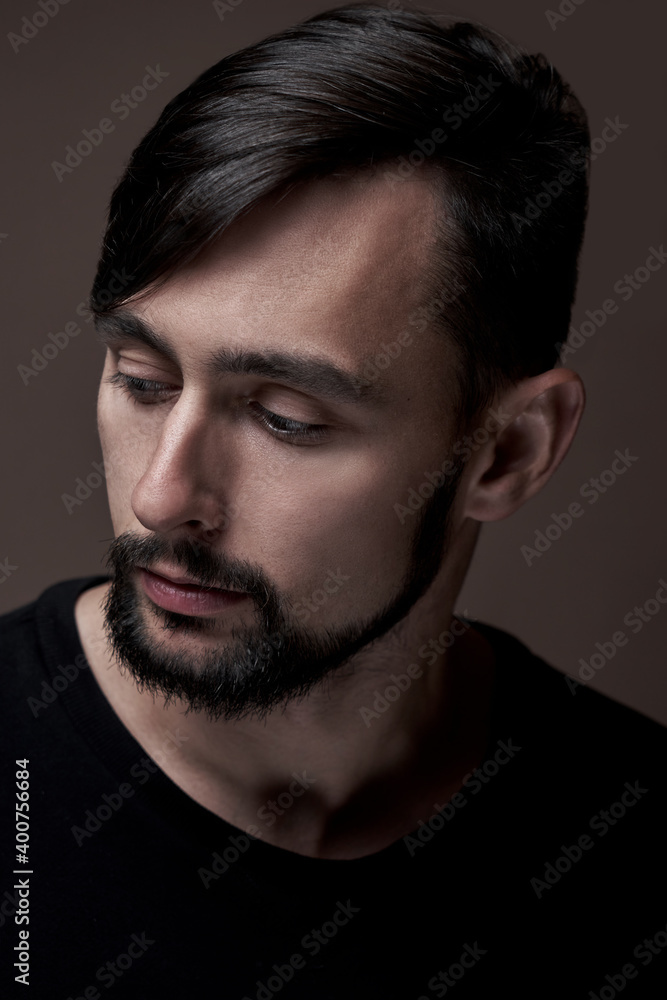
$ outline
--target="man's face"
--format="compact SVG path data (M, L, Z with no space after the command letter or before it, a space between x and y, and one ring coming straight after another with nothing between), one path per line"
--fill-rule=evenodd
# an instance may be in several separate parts
M107 630L120 661L149 689L181 698L214 717L261 713L306 690L401 619L433 581L441 561L456 484L451 477L415 517L399 518L395 508L443 462L453 435L452 360L446 341L432 330L417 333L414 311L428 299L425 271L434 225L435 197L424 179L401 184L400 195L379 175L354 181L318 181L237 221L213 248L150 295L123 306L124 322L104 321L107 356L99 398L98 417L116 540L109 551L114 580L107 603ZM195 582L209 590L170 583L165 579Z

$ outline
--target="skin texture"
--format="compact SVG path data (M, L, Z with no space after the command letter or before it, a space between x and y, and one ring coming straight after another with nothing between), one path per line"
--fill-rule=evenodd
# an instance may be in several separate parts
M280 380L245 374L212 375L203 362L219 347L307 353L356 373L409 325L410 314L429 295L424 276L436 202L425 176L402 184L400 200L382 176L354 179L320 180L263 204L233 225L216 245L154 292L124 306L162 335L169 355L128 338L108 349L99 399L98 417L114 533L204 544L230 565L240 561L262 572L291 609L305 604L333 569L348 578L307 620L318 637L377 614L401 590L419 518L398 519L395 509L447 458L455 441L452 406L453 360L447 340L429 328L414 339L382 374L383 398L371 406L326 401ZM427 667L417 651L452 625L452 613L482 522L507 517L546 483L570 446L585 402L579 376L561 368L518 383L493 402L506 418L469 460L450 511L451 533L434 580L403 618L308 694L265 716L217 721L139 689L127 670L121 670L104 632L105 585L82 594L76 608L77 624L91 668L114 710L146 751L159 750L169 729L186 737L161 766L191 797L234 824L281 847L313 856L348 859L374 852L409 832L459 789L466 774L484 760L494 668L492 650L472 627ZM136 581L136 592L147 635L156 647L195 661L202 651L228 646L236 630L256 623L257 608L250 600L218 615L205 631L166 629ZM285 443L252 416L253 402L292 420L327 425L325 438L304 446ZM425 672L369 727L359 712L411 663L421 664ZM117 370L167 387L157 406L141 405L107 381ZM273 823L258 820L258 813L306 769L313 782ZM179 566L162 561L161 567L178 576Z

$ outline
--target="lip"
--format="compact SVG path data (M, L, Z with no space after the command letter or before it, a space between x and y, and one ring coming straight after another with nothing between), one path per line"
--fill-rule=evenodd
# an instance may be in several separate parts
M159 566L155 569L149 570L145 567L138 567L144 570L162 578L171 583L187 586L193 586L202 589L208 589L201 587L196 580L184 576L176 575L170 572L164 570ZM225 589L225 592L238 592ZM222 588L214 588L213 589L219 590Z
M163 609L187 615L213 615L234 607L250 596L244 592L215 589L205 589L185 577L171 577L138 566L143 591L150 600Z

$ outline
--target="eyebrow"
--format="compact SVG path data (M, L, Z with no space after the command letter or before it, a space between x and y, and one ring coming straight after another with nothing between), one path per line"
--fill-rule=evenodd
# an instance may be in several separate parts
M342 403L375 404L385 401L387 397L387 381L381 377L375 377L372 381L361 373L371 359L364 360L358 373L343 369L328 360L291 352L271 351L258 352L241 348L218 347L204 362L205 368L212 375L238 374L259 376L287 383L308 393ZM161 354L178 368L179 364L175 350L162 335L143 320L127 310L117 310L112 313L95 317L95 327L99 340L106 346L111 347L129 339L142 343Z

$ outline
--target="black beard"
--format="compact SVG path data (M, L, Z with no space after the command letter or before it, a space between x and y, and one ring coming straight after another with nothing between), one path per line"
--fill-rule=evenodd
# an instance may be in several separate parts
M208 545L188 537L171 543L155 535L138 537L129 531L118 536L111 545L106 558L113 580L104 606L106 634L121 667L129 672L140 688L165 698L165 705L178 699L185 701L188 711L204 712L210 719L238 720L253 715L262 718L278 706L303 697L359 651L394 627L428 589L440 567L448 539L451 509L462 470L445 480L416 515L409 567L396 596L372 616L318 632L295 623L290 613L291 602L283 598L259 568L219 555ZM221 645L186 654L162 649L152 641L131 574L140 565L149 568L161 560L181 569L201 586L245 591L256 604L257 618L255 625L232 626L229 638ZM165 630L175 630L182 634L205 634L216 629L216 618L189 616L167 611L151 603L150 615L160 621Z

